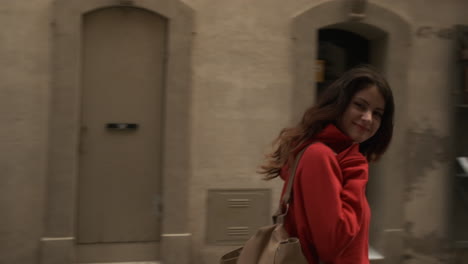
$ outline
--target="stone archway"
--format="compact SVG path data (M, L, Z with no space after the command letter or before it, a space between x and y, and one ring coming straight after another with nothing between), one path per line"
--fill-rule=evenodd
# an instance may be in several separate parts
M393 89L395 100L396 114L395 119L397 124L392 144L388 152L375 168L373 174L380 179L377 184L379 191L378 207L385 210L377 210L379 214L375 232L372 236L374 241L374 246L385 255L387 263L396 263L401 256L403 244L403 231L404 215L403 215L405 175L405 142L404 135L407 130L407 123L405 114L407 106L406 97L408 81L407 71L410 48L410 27L407 21L395 13L387 9L371 3L367 3L361 14L357 15L350 7L350 1L334 0L307 9L293 18L292 33L293 45L292 45L294 86L292 90L292 117L300 113L315 100L315 62L317 58L318 39L318 30L324 28L334 28L353 32L375 42L377 48L374 52L380 56L375 56L371 63L377 66L386 76Z
M156 13L166 18L170 24L167 47L165 78L165 86L170 87L165 93L163 144L164 157L162 163L162 173L163 207L161 243L161 259L166 263L189 263L191 235L188 231L188 188L187 183L191 173L189 151L190 120L189 116L190 106L191 67L190 58L193 17L193 11L180 1L165 0L161 1L137 0L120 1L98 0L85 1L77 0L55 0L54 5L53 35L52 84L53 97L50 111L47 196L45 233L41 240L41 248L40 263L49 264L75 263L75 240L76 230L78 155L77 146L79 135L81 88L80 83L82 62L81 57L81 32L82 18L84 14L101 8L122 6L140 8Z

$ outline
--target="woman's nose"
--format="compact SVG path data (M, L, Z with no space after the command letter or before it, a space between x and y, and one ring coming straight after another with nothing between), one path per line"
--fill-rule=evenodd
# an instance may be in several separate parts
M371 122L372 120L372 115L371 111L365 111L362 116L361 118L365 121Z

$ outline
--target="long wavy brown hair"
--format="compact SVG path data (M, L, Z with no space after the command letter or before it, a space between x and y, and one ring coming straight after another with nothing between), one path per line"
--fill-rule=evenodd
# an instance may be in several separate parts
M304 143L310 140L330 123L336 124L337 120L341 117L349 104L352 98L357 92L370 86L376 86L383 97L385 101L385 108L380 126L375 135L360 144L360 151L367 159L370 162L378 160L388 147L390 143L393 133L394 102L392 92L389 85L382 75L369 65L361 65L346 72L329 86L323 93L316 104L306 110L300 122L295 126L283 129L273 143L275 147L274 151L266 156L266 163L260 167L259 173L264 175L264 179L272 179L280 175L281 168L287 163L292 161Z

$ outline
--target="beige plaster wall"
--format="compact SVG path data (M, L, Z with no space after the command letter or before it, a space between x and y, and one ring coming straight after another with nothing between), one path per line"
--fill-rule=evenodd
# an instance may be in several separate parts
M39 246L39 239L42 234L45 192L44 188L45 184L47 124L49 97L49 57L50 45L49 41L50 11L51 0L39 0L37 1L2 1L0 8L0 88L0 120L1 124L0 141L0 208L1 215L0 224L0 263L35 263L37 259Z
M196 29L194 36L193 62L194 82L192 145L192 160L193 168L190 197L191 207L191 229L193 233L193 245L194 263L215 263L220 251L228 248L213 246L205 246L206 200L206 191L210 188L269 188L278 185L278 181L264 183L255 172L262 159L262 154L282 126L288 124L291 81L289 58L289 48L290 42L288 22L294 11L294 4L281 1L188 1L197 14ZM273 197L278 198L278 191L276 187Z
M468 24L466 13L468 6L466 1L455 0L449 1L433 1L429 4L424 0L408 2L408 13L411 18L414 30L413 49L413 55L410 61L411 72L409 81L408 102L408 117L410 126L407 133L408 149L407 178L405 211L407 251L407 263L447 263L451 258L451 252L444 247L449 246L450 232L450 206L452 199L453 187L451 186L453 175L451 169L453 164L452 147L452 113L454 90L459 88L455 79L461 78L457 75L456 54L454 47L453 38L447 30L451 28L456 24ZM422 27L432 29L427 30Z

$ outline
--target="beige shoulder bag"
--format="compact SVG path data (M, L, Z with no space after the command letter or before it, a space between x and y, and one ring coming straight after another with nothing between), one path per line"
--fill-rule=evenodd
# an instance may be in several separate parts
M222 256L219 264L306 264L308 263L302 252L300 242L298 238L289 236L283 225L285 217L288 211L293 183L297 166L302 155L307 147L297 155L294 166L293 166L282 201L277 211L273 217L274 225L261 227L243 246Z

